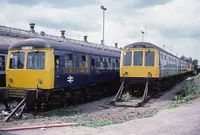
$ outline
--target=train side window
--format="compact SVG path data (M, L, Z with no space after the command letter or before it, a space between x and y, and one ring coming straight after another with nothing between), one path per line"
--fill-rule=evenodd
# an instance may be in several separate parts
M120 68L118 67L120 66L119 59L116 59L116 68Z
M108 68L108 58L104 58L103 61L103 66L104 68Z
M55 55L55 70L59 70L60 68L60 57L57 55Z
M123 66L131 66L132 60L132 51L128 51L130 52L124 52L123 55Z
M83 55L81 55L79 62L80 73L81 72L88 72L88 61L87 56Z
M93 70L95 67L95 59L93 57L91 60L91 66Z
M65 57L65 72L74 72L75 66L75 58L74 54L70 53L72 54L66 54Z
M145 54L146 54L145 59L145 66L154 66L154 64L155 52L153 51L149 51L151 52L146 51Z
M161 54L161 59L163 59L163 54Z
M112 58L108 58L108 68L112 68L111 59Z
M98 57L96 58L95 59L95 67L100 68L100 58Z
M168 59L167 58L166 54L165 56L164 54L164 60Z
M143 51L135 51L134 54L134 66L142 66L143 64ZM148 54L147 53L147 55L148 55Z
M116 68L116 63L115 59L111 59L112 64L112 68Z
M0 71L5 71L5 56L0 56Z

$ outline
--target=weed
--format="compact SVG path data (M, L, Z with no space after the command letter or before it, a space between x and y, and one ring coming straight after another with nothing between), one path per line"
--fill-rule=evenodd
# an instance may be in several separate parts
M126 92L126 93L122 95L121 100L123 101L127 101L131 99L132 99L132 97L130 93L128 92Z
M79 123L79 126L91 127L95 127L106 126L114 124L118 124L123 123L121 121L117 120L102 120L98 121L86 121Z
M200 95L200 88L196 83L194 80L190 80L192 81L187 81L182 88L182 91L179 92L175 94L177 94L175 97L175 101L174 99L173 103L169 104L167 108L172 108L180 106L178 105L192 100L199 97Z

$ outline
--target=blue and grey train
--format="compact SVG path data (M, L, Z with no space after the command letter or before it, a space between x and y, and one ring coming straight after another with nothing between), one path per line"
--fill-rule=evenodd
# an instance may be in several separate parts
M27 92L31 93L30 103L46 102L50 102L59 101L59 103L69 101L76 101L82 98L91 98L93 93L100 93L98 92L117 90L120 81L119 76L120 52L117 48L113 49L108 49L102 50L102 48L95 47L82 45L70 42L61 42L45 39L34 38L32 39L26 39L18 42L9 48L8 55L8 62L6 66L6 86L5 90L7 95L3 95L9 99L20 99L24 97Z

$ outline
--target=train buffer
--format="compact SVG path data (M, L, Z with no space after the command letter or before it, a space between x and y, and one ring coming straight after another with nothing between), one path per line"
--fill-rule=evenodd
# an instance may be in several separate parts
M17 114L17 119L20 119L22 116L24 110L26 106L26 101L28 98L29 93L28 95L29 92L26 92L26 93L23 99L22 100L17 106L8 116L4 118L4 122L8 122L12 116L13 117L16 113L16 112L20 112Z

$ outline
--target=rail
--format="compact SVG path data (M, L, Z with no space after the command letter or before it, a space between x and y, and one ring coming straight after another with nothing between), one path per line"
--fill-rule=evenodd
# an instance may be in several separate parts
M81 40L77 40L69 38L64 38L57 36L46 34L43 35L38 33L39 32L33 32L30 30L26 30L14 28L3 26L0 25L0 35L8 35L21 38L40 38L45 39L52 40L60 42L65 42L74 44L88 47L93 48L102 49L102 45L100 44L98 44L90 42L86 42ZM109 51L120 52L120 50L121 49L110 46L105 45L104 48L104 50Z

